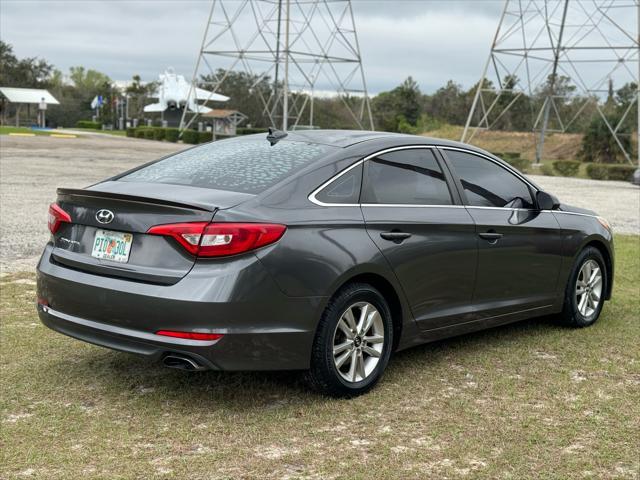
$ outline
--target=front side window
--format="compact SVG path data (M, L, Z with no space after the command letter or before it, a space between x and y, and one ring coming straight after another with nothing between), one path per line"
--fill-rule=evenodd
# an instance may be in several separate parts
M533 208L533 199L529 188L526 183L504 168L489 160L469 153L453 150L446 150L446 155L461 181L467 200L467 204L473 206Z
M305 142L291 141L281 141L272 146L263 138L253 138L249 139L241 138L214 142L181 152L142 168L119 178L120 181L176 184L246 193L257 194L283 180L329 151L333 147Z
M365 172L364 184L361 201L364 204L395 204L434 205L452 205L452 199L445 177L431 149L407 149L390 152L368 160Z

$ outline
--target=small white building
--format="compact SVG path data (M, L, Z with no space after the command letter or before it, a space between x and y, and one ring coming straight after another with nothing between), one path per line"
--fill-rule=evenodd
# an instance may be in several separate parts
M41 124L44 125L44 112L48 105L59 105L59 101L45 89L20 88L12 87L0 87L0 93L2 97L2 113L0 117L3 124L6 123L7 104L15 106L15 125L20 127L20 118L21 112L28 122L32 121L32 106L34 104L33 111L38 113L39 116L42 115ZM22 110L26 104L26 113Z

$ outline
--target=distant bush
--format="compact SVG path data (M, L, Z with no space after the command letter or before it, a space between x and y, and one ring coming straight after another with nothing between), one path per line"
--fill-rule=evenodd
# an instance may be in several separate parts
M132 127L130 127L126 129L126 136L135 138L136 134L136 128Z
M198 144L200 140L200 136L198 131L193 130L185 130L182 135L182 140L184 143L193 144Z
M513 159L519 159L521 156L522 155L518 152L504 152L501 158L502 158L506 161Z
M154 133L155 129L151 128L147 128L143 130L144 134L144 138L149 140L153 140L154 138Z
M254 128L240 127L236 130L237 135L247 135L252 134L267 133L269 129L265 128Z
M530 166L530 162L526 159L520 158L519 153L517 157L503 157L504 161L508 163L513 167L522 172L527 172Z
M179 138L179 129L175 128L165 128L164 130L165 134L164 139L170 142L177 142Z
M147 128L137 128L135 131L135 137L138 138L145 138L145 130L146 132Z
M81 120L77 122L76 123L76 128L93 129L99 130L102 129L102 125L100 122L96 122L87 120Z
M164 128L154 128L153 131L153 139L159 141L161 141L165 139L166 132Z
M209 142L213 140L213 136L212 132L202 131L204 132L199 132L199 142L197 143L205 143Z
M560 175L565 176L576 176L579 171L581 163L579 161L571 160L558 160L553 162L553 167Z
M636 168L635 166L629 165L617 164L612 165L608 165L608 180L614 180L629 181L631 178Z
M546 176L555 176L555 172L552 166L547 164L542 164L541 169L541 173Z
M590 179L604 180L608 179L608 169L605 164L595 163L589 163L586 167L586 172Z

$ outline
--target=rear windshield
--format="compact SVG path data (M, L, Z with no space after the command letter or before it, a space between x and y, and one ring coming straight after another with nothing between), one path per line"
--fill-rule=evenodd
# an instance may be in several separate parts
M334 147L310 143L293 141L281 141L272 147L264 136L259 138L240 138L214 142L184 151L149 165L118 179L122 181L176 184L254 194L260 193L313 161Z

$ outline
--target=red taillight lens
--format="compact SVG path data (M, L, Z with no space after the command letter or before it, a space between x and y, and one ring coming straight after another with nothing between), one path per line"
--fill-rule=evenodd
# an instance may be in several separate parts
M156 331L156 335L193 340L210 341L218 340L223 337L223 334L206 333L192 332L170 331L164 330Z
M55 234L62 222L71 223L71 219L70 215L61 208L61 207L54 203L49 206L48 215L48 227L52 234Z
M282 237L286 230L286 226L278 224L252 223L214 223L194 222L154 226L148 230L147 234L170 236L174 238L191 254L201 257L213 257L234 255L247 252L274 243Z

